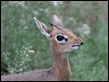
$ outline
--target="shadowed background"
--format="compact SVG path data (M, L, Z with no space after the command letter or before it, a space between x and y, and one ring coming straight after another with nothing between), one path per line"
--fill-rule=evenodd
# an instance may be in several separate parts
M72 30L77 35L83 39L84 43L84 44L80 49L70 53L70 58L69 56L72 73L71 80L76 81L107 81L108 79L108 2L106 1L85 1L87 2L79 1L2 1L1 4L1 69L1 75L13 74L31 70L49 68L52 64L51 52L49 44L49 41L41 34L39 30L36 26L33 19L34 16L38 19L43 22L50 27L49 23L51 23L51 16L53 12L57 12L63 18L64 26L69 29Z

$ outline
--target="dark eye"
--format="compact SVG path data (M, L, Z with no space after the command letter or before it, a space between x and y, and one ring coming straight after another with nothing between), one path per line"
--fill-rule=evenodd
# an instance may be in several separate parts
M60 35L58 35L57 38L58 41L61 41L65 39L64 36Z
M68 41L68 37L65 35L61 34L57 34L55 38L55 40L58 41L56 42L60 44L64 44Z

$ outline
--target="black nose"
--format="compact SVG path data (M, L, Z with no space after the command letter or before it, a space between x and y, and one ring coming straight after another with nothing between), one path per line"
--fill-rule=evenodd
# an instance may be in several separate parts
M83 45L85 43L81 42L80 45Z

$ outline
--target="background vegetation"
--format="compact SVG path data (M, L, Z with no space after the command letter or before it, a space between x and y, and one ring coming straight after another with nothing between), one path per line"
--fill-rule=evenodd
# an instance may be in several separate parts
M78 50L71 53L70 54L70 62L71 66L72 74L71 80L76 81L107 81L108 79L108 2L106 1L89 1L85 2L81 1L61 1L55 2L57 1L2 1L1 4L1 69L1 75L6 74L13 74L25 71L34 70L32 69L48 68L50 67L52 63L50 47L49 48L49 43L46 38L42 35L36 27L35 22L34 24L33 18L34 16L45 23L49 26L49 22L51 21L51 16L52 12L56 12L60 14L62 16L65 27L70 29L72 30L84 40L84 45Z

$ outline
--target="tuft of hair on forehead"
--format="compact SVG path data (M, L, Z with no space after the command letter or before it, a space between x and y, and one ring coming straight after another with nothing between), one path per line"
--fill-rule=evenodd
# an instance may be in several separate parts
M71 30L63 27L61 28L59 28L55 26L58 30L60 30L65 33L66 32L73 32Z
M68 32L73 32L71 30L63 27L58 27L60 26L52 25L54 24L49 22L49 25L52 27L54 27L63 32L63 33Z

